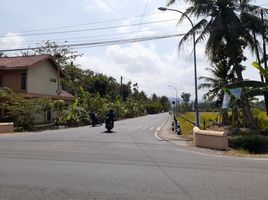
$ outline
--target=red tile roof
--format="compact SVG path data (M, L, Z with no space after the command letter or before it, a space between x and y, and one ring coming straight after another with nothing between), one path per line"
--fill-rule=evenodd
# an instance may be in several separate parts
M0 60L0 67L5 69L5 68L9 69L16 68L27 68L41 61L48 59L52 59L53 58L49 55L36 55L32 56L27 56L9 57L1 57Z
M60 71L60 75L61 77L65 77L64 73L62 71L57 63L52 56L48 55L33 55L31 56L26 56L8 57L0 57L0 69L8 70L13 69L28 68L39 62L46 60L48 60L52 62L55 68L59 69Z
M59 94L59 96L64 97L72 98L75 99L75 97L71 94L66 91L62 90Z

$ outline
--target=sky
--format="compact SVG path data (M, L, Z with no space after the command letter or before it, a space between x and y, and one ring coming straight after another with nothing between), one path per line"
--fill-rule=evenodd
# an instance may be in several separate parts
M185 20L182 24L177 25L180 14L176 12L166 11L167 12L158 11L158 7L165 7L167 0L123 0L119 1L113 0L22 0L0 0L0 6L1 10L0 15L1 22L0 35L0 49L11 49L29 47L35 47L36 45L48 40L63 44L66 40L69 44L82 43L88 43L119 40L126 39L132 39L132 43L116 43L112 45L74 47L73 49L84 55L75 61L82 69L87 69L113 77L119 82L122 75L124 82L138 83L139 89L144 91L149 96L155 93L159 96L175 97L175 87L179 98L182 92L186 92L191 94L191 99L194 100L194 81L193 46L191 41L185 44L179 53L177 46L182 36L156 40L142 41L140 43L139 38L179 34L185 34L191 27L189 21ZM209 76L208 72L205 68L211 66L204 54L204 44L199 43L196 47L197 55L197 76ZM259 80L259 75L257 70L253 69L250 64L254 59L250 53L247 53L248 61L244 64L248 67L244 74L244 78ZM171 7L184 12L188 5L179 0L176 4ZM268 4L263 0L253 0L251 4L260 5L267 8ZM205 90L198 90L198 99L201 100ZM9 52L8 56L18 55L18 52Z

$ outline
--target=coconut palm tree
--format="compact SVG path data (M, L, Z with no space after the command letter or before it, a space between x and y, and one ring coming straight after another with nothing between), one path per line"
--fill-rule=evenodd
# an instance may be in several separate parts
M210 72L210 76L200 76L199 79L204 81L204 83L199 84L199 89L203 89L205 88L210 90L208 92L204 94L203 98L206 100L213 101L215 105L219 106L222 104L224 93L223 87L228 83L232 82L236 79L235 75L230 68L231 67L227 67L222 64L218 64L206 69Z
M200 34L196 40L196 43L202 42L207 38L205 52L211 62L214 60L222 53L222 46L225 46L225 52L228 58L229 65L230 65L236 74L238 81L243 81L242 71L245 70L241 63L241 62L246 59L243 54L245 48L248 47L253 51L255 50L256 44L253 36L249 33L248 29L245 25L245 22L241 20L240 15L246 13L256 15L260 14L260 7L251 5L249 4L250 0L213 0L215 1L207 0L185 0L190 6L186 9L179 22L183 20L187 16L193 16L200 20L196 24L189 32L184 35L179 44L180 48L193 34ZM245 124L253 128L254 128L253 120L249 104L247 99L243 99L243 104L242 106L245 118ZM176 2L176 0L169 0L167 5L170 5ZM267 13L267 9L263 9L265 13Z

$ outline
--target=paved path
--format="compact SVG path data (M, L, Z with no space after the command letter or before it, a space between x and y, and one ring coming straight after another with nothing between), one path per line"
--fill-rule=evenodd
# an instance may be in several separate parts
M186 200L191 199L202 200L214 199L253 200L268 200L268 161L239 158L226 157L214 155L201 154L184 146L179 146L169 142L156 139L155 135L160 134L159 128L168 118L168 114L160 114L115 122L115 133L108 134L104 132L104 127L85 127L41 132L0 135L0 199L24 199L28 200L45 199L135 199L146 199L158 200L163 199Z

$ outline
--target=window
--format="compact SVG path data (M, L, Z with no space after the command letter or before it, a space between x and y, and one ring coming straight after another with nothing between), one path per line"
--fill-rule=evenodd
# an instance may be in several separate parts
M27 78L27 74L25 73L21 73L21 90L26 90Z
M56 78L50 78L50 82L56 82Z
M0 75L0 87L3 87L3 77L4 76Z

